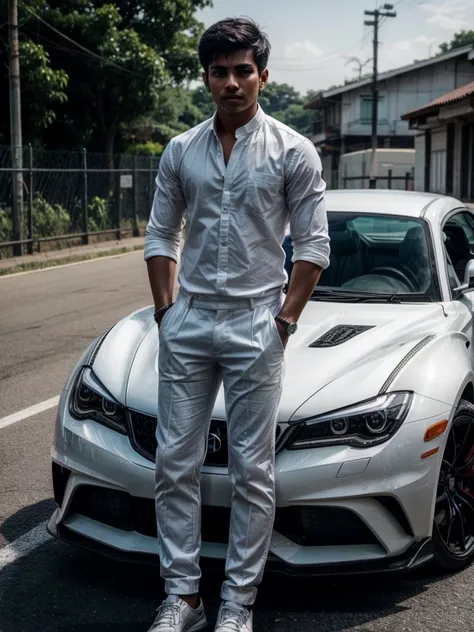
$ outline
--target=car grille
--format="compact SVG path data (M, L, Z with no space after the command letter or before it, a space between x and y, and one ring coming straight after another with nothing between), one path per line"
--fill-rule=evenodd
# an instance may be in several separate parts
M131 411L129 416L131 432L131 441L134 449L147 459L154 462L157 444L156 439L156 418L136 412ZM228 464L228 448L227 425L225 421L212 419L208 439L208 445L204 464L221 467L226 467ZM276 436L277 443L281 437L281 428L277 425Z
M354 513L344 508L326 507L322 506L310 507L296 506L276 509L274 529L291 541L303 546L346 546L368 544L379 544L378 540L365 523ZM77 513L123 531L133 531L151 537L157 536L154 500L134 497L125 492L92 486L80 486L74 494L68 513ZM227 544L229 536L230 508L203 506L201 513L201 536L203 542Z

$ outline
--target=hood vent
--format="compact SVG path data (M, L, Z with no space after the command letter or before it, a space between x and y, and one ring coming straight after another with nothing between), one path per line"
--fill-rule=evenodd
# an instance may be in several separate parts
M333 347L344 343L356 336L374 327L373 326L351 325L339 325L329 330L321 337L308 346L312 348L324 348Z

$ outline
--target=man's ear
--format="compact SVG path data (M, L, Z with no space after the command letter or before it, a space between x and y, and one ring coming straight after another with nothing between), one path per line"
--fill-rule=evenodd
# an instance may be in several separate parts
M259 88L260 92L265 88L268 82L269 73L268 69L266 69L261 73L260 78L260 84Z
M210 92L210 88L208 78L208 76L206 72L203 72L202 75L202 79L206 88L208 92Z

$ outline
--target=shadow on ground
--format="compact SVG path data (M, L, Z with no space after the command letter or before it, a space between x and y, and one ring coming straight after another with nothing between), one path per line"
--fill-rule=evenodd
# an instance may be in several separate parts
M56 508L56 504L53 498L50 498L29 506L25 507L4 521L0 526L0 533L7 543L11 543L32 529L38 524L48 519L52 514Z
M155 615L155 610L163 596L163 586L156 568L124 564L77 549L53 539L0 571L0 632L146 632ZM368 576L298 580L268 572L260 589L255 614L255 630L262 632L274 630L285 632L304 630L321 632L364 631L396 631L421 627L425 630L443 629L423 626L412 600L423 599L438 583L449 600L450 587L443 585L443 578L424 570L410 576ZM36 524L49 517L52 509L50 500L21 511L2 524L2 531L7 539L26 525L28 516L37 519ZM202 592L211 630L219 604L219 594L223 571L204 570ZM406 620L406 627L387 627L387 618L393 615L399 620ZM452 575L447 582L457 581Z

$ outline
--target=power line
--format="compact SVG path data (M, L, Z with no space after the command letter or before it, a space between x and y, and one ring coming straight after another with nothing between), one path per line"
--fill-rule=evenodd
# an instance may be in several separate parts
M332 62L339 58L344 56L353 51L353 47L358 44L358 39L353 39L342 50L339 48L332 51L313 61L303 57L291 59L282 57L271 57L272 67L279 70L288 70L292 71L305 70L313 70ZM364 43L364 37L360 43L361 49ZM277 64L273 64L276 60ZM287 65L280 65L282 64L289 64ZM365 39L367 39L367 33Z
M409 0L409 4L402 7L402 8L398 14L402 14L412 10L423 4L425 4L426 0Z
M88 49L66 35L54 27L41 17L29 7L25 5L22 5L24 9L25 9L30 13L38 20L58 35L81 50L86 53L90 56L125 73L133 75L135 73L116 64L115 63Z

